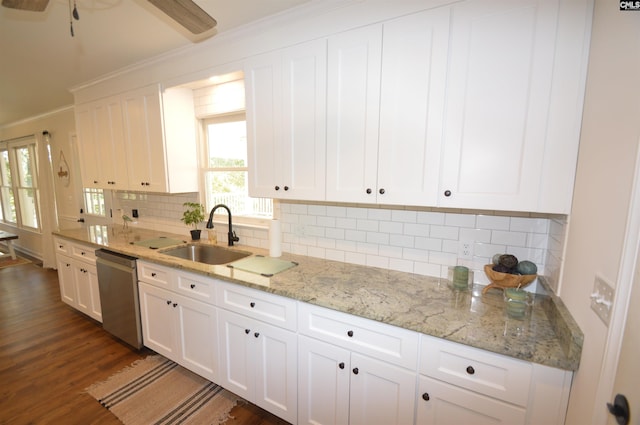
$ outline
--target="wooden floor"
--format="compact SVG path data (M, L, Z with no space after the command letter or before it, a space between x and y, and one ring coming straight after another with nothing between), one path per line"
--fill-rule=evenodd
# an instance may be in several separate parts
M25 424L120 424L119 420L84 391L91 384L105 379L134 361L151 353L150 351L136 352L119 342L104 331L99 324L61 302L56 271L43 269L33 263L0 269L0 424L20 425ZM227 425L261 424L266 425L287 423L252 405L237 406L231 413L234 418L228 421Z

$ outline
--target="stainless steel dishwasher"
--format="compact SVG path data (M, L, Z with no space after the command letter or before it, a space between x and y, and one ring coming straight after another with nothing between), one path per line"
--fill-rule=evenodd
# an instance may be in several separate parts
M101 308L102 312L103 328L110 333L136 349L142 348L142 337L136 266L136 258L106 250L101 249L96 251L96 260Z

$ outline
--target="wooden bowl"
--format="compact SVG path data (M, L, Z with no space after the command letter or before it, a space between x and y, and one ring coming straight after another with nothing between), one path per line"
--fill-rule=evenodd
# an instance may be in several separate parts
M510 288L525 287L535 280L537 276L536 274L530 275L518 275L493 271L493 264L486 264L484 268L485 273L492 282L484 288L482 292L483 294L492 288L500 288L498 289Z

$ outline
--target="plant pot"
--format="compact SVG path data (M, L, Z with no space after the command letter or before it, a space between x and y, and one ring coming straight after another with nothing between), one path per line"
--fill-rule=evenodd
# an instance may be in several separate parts
M194 240L200 240L201 232L201 230L197 229L199 230L190 230L191 236L193 241Z

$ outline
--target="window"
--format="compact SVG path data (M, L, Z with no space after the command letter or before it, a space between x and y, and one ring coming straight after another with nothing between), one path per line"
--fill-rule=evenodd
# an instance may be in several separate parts
M13 224L19 227L40 230L39 205L39 195L37 169L36 140L31 137L3 144L0 148L0 219L7 223Z
M85 213L91 215L103 216L104 218L106 215L106 209L105 198L103 189L89 188L84 188L84 193Z
M204 188L207 210L220 203L227 205L236 216L263 218L271 218L273 214L273 204L271 199L249 197L248 190L247 146L246 135L246 124L244 112L208 118L204 121L206 142L206 162L203 166Z

